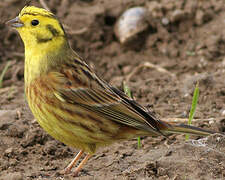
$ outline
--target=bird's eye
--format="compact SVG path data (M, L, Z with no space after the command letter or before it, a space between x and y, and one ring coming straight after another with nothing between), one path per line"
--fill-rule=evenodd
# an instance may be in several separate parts
M37 20L32 20L31 23L32 26L37 26L39 23L39 21Z

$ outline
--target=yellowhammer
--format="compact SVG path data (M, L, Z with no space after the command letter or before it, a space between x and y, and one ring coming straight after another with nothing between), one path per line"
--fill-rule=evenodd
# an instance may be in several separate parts
M33 114L41 126L53 137L69 146L77 148L81 150L71 163L67 167L64 172L69 173L72 168L84 152L88 153L73 173L76 176L87 161L96 151L100 147L108 145L118 141L129 139L140 136L152 136L165 135L171 133L188 133L205 136L211 134L211 132L194 127L185 125L175 125L169 124L158 119L144 108L115 87L108 84L98 77L93 71L71 48L67 40L64 29L55 15L44 9L31 6L27 6L23 8L18 17L7 22L18 31L25 45L25 91L29 106Z

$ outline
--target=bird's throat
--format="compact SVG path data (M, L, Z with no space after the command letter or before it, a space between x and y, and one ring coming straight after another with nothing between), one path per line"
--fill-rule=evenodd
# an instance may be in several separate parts
M61 66L59 65L64 62L70 51L70 48L66 40L62 39L55 39L51 41L49 41L44 43L36 44L36 48L31 48L25 44L25 72L24 76L25 80L25 84L28 84L33 80L40 77L41 76L46 74L50 71L53 70L57 70L57 66Z

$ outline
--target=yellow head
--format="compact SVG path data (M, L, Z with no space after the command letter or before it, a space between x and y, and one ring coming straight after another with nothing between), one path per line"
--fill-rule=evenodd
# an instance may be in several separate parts
M28 47L35 46L38 44L42 44L43 45L47 42L49 42L58 38L65 38L65 33L62 26L54 14L44 9L35 7L33 6L25 6L21 11L19 15L14 19L8 22L19 32L19 33L25 45L25 49L27 45Z
M72 49L70 48L66 38L64 30L62 26L54 14L44 9L31 6L27 6L22 9L20 13L16 18L9 21L8 23L18 31L24 43L25 47L25 82L30 81L35 78L56 68L61 63L68 61L70 54L72 54Z

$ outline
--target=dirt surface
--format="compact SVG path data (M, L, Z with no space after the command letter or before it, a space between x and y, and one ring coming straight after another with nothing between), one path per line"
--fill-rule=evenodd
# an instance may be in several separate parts
M199 80L200 94L194 125L207 129L224 132L225 128L225 5L224 0L211 0L205 1L187 0L168 0L153 1L141 0L137 1L133 0L80 0L74 1L70 0L45 0L48 6L59 18L65 24L71 46L85 59L87 63L95 69L98 75L120 89L124 79L131 89L136 100L143 105L152 107L159 116L166 119L171 118L187 119L195 84ZM0 72L2 72L7 63L12 63L3 79L3 85L0 89L0 180L66 179L75 179L69 175L63 176L59 173L72 159L78 151L66 146L47 135L39 126L32 115L24 98L23 67L24 62L23 45L18 35L15 31L4 25L5 21L15 17L24 5L24 1L16 0L0 0ZM225 137L220 135L214 135L206 138L192 137L194 139L185 143L183 135L172 135L169 140L163 137L154 138L148 137L142 138L142 149L137 149L137 139L117 143L102 149L92 158L88 162L77 179L171 179L175 180L192 179L225 179ZM148 29L126 45L121 45L114 34L113 28L118 17L127 9L135 6L146 7L150 13ZM153 63L165 69L167 73L159 71L154 68L141 68L130 76L130 72L135 72L135 68L146 62ZM32 4L42 7L37 1Z

